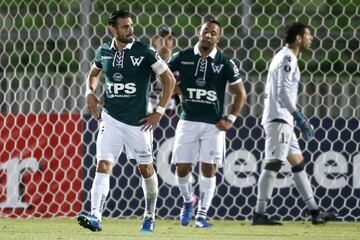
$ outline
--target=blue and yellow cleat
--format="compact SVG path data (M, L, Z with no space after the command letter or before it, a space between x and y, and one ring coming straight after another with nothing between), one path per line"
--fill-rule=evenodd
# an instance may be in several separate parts
M77 219L80 226L81 226L90 230L94 232L102 231L102 227L101 223L96 216L92 215L83 214L79 214Z
M198 217L200 218L196 218L195 222L195 226L198 228L211 228L212 225L208 223L207 223L206 219L202 218Z
M155 221L150 217L145 217L143 223L142 228L141 226L140 232L146 233L150 232L154 232L155 225Z
M186 226L189 224L192 218L192 214L193 204L192 202L184 202L181 210L180 217L180 221L181 225Z

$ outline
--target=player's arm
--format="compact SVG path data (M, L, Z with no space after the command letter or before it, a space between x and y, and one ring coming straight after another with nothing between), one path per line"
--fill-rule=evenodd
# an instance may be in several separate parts
M279 103L281 107L284 107L291 113L295 112L297 108L293 100L291 95L292 77L294 73L294 67L291 62L291 56L284 56L284 58L278 70L278 84L277 93L279 97Z
M101 70L94 63L91 67L90 72L86 80L86 91L85 96L87 104L88 109L92 116L98 119L100 118L99 109L100 102L94 93L94 92L97 86L98 80L99 74L100 76Z
M240 114L243 108L247 101L247 94L242 81L240 81L230 85L230 89L234 95L234 101L231 107L231 111L229 115L224 119L220 120L217 124L217 126L220 130L225 131L229 130L233 125L236 119Z
M163 73L159 75L159 78L163 85L162 95L159 102L158 106L165 108L168 103L169 103L173 93L175 85L176 85L176 80L173 74L170 70L171 69L168 69L163 72Z
M159 78L163 85L162 90L161 97L155 112L144 118L139 121L142 123L142 130L145 131L154 129L160 120L162 116L165 112L166 105L170 102L171 97L173 93L174 88L176 81L174 76L168 67L165 71L160 74L159 73Z
M141 129L144 131L151 130L157 125L165 111L165 107L170 101L174 88L176 80L174 76L170 70L167 64L161 59L156 51L149 49L147 52L147 57L151 65L151 67L155 74L157 74L163 86L160 100L156 109L155 112L144 118L139 121L142 125Z
M285 56L282 64L279 69L278 76L279 76L278 83L278 94L281 106L286 107L288 111L292 114L297 125L301 130L302 133L305 140L310 140L314 135L314 129L310 122L305 119L303 115L297 108L292 98L291 93L291 85L293 72L292 68L294 67L291 63L291 56Z

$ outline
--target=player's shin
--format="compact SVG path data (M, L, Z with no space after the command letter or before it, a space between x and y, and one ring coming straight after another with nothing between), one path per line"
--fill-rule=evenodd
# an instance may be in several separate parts
M273 190L276 178L278 172L270 170L264 169L261 173L258 184L258 192L256 205L255 210L256 213L260 213L261 214L265 213L267 204L272 195Z
M191 175L190 172L187 176L183 177L176 176L177 183L184 200L184 202L192 202L192 186L191 179Z
M208 178L206 177L201 176L200 179L199 183L200 187L200 196L197 214L196 215L196 219L201 218L206 219L207 213L214 195L216 184L216 176Z
M297 190L307 205L309 210L314 210L318 209L318 206L314 198L314 196L310 181L305 171L304 170L305 165L302 161L302 163L292 167L293 176L293 180L295 184L295 186Z
M145 199L145 212L144 217L151 217L154 221L155 219L155 213L157 200L158 194L158 179L156 174L154 171L154 173L151 177L147 178L146 179L142 177L142 188L144 193Z
M110 175L109 174L96 172L91 191L91 215L92 215L96 216L99 221L101 221L102 211L103 213L106 198L109 192L110 179Z

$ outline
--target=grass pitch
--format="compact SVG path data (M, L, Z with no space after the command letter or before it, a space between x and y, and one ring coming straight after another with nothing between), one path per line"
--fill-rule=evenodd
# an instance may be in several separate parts
M216 239L249 239L253 240L258 239L266 240L279 239L308 239L312 240L323 239L345 240L360 239L360 223L340 222L330 222L325 225L315 226L308 222L296 221L298 222L283 222L283 226L253 226L247 221L210 221L214 226L210 229L196 229L193 222L187 227L180 226L179 222L175 220L157 220L154 233L140 233L139 230L141 223L141 219L123 220L103 219L103 232L92 232L79 226L75 218L65 218L63 219L0 219L0 240L7 240L13 239L26 240L48 240L52 239L59 240L83 240L138 239L143 239L170 240L183 239L192 240L205 239L209 240Z

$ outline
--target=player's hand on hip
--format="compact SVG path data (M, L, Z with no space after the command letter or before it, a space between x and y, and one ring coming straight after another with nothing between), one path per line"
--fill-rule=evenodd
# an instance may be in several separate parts
M93 94L90 94L86 96L86 100L89 111L93 117L95 117L97 119L101 118L100 117L99 111L99 107L100 103L97 97Z
M216 127L220 130L222 131L226 131L228 130L233 126L233 122L227 119L222 119L216 123Z
M142 124L141 129L143 131L152 130L156 127L160 120L162 116L163 115L157 112L155 112L140 120L140 121L138 122Z

